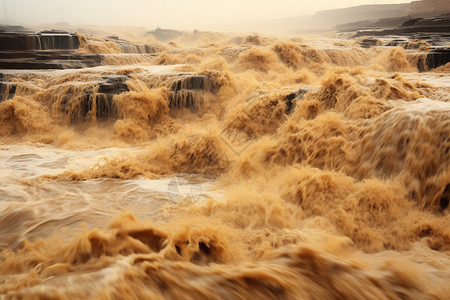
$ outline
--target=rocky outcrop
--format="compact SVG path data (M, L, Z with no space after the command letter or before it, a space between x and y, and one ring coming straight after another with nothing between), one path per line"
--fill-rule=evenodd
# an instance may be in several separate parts
M10 27L1 27L3 28L0 32L0 51L20 51L43 50L53 50L57 49L66 50L74 50L78 49L78 38L76 34L63 31L53 30L48 30L37 33L31 33L28 31L7 31L8 29L14 30L14 27L8 26Z
M5 82L4 76L1 72L0 74L0 102L2 101L13 97L15 93L16 89L16 85L13 84L6 81Z
M184 34L183 33L183 32L177 30L163 29L158 27L154 30L147 32L147 34L151 34L153 36L158 40L163 42L167 42L172 40Z
M67 50L73 50L78 49L79 42L76 34L63 31L55 30L47 30L39 32L35 35L32 35L33 39L33 50L52 50L56 49Z
M408 54L410 62L416 62L416 66L419 72L425 72L439 67L445 65L450 62L450 48L435 48L426 53L422 52L413 52Z
M78 38L76 34L57 30L48 30L35 33L26 30L22 27L14 26L4 26L0 28L0 69L57 69L78 68L98 66L102 64L102 58L100 55L86 54L82 54L74 52L78 49L79 43Z
M93 117L92 115L95 111L95 117L97 121L104 121L118 118L117 117L117 108L113 100L114 95L129 91L129 89L125 82L130 78L124 75L110 75L102 77L102 81L98 82L98 89L94 92L90 91L86 92L82 100L79 104L81 114L77 117L80 119L73 119L72 122L77 122L86 120L89 117Z
M114 101L114 95L130 91L126 82L130 79L129 75L119 75L109 74L101 77L96 83L91 81L86 82L85 87L77 88L76 93L73 89L68 89L62 100L58 100L59 111L66 116L68 122L73 124L80 123L95 119L97 121L112 121L118 118L118 114L117 107ZM185 74L154 74L155 78L154 82L160 82L155 86L148 86L152 88L163 87L168 87L170 91L168 98L168 104L170 109L175 112L181 109L189 109L192 111L198 111L202 106L206 98L215 94L220 87L207 75ZM21 80L14 80L22 76L26 77L31 73L27 72L20 75L13 72L5 76L0 72L0 101L13 98L16 92L16 88L20 85Z
M337 31L342 32L352 32L360 30L374 30L388 27L392 28L400 25L411 18L406 16L404 17L384 18L377 20L366 20L350 23L341 24L334 27Z
M380 41L376 39L370 38L366 38L368 39L365 39L358 44L360 44L362 48L369 48L374 46L378 46L381 45L381 41Z
M450 184L447 184L441 197L440 202L440 209L443 210L447 208L448 208L450 199Z
M377 23L378 26L372 27L372 30L359 30L355 35L356 37L361 36L376 36L399 35L414 35L418 33L441 33L450 37L450 14L447 14L436 17L428 18L410 18L403 22L401 25L393 27L387 26L382 23ZM352 27L348 23L345 30L346 31ZM403 18L399 20L405 20ZM359 26L363 26L360 23ZM353 27L355 29L359 27Z
M80 37L76 34L58 30L47 30L36 33L26 30L22 27L4 26L0 28L0 69L57 69L80 68L100 66L104 64L104 56L101 51L96 54L86 54L78 53L77 51L82 42L86 43L87 37ZM159 43L149 44L135 44L111 35L102 42L111 42L117 44L118 52L134 54L153 54L162 51L163 47ZM98 52L86 51L92 53Z
M371 28L368 30L359 30L354 37L363 36L367 36L367 38L360 42L361 47L366 48L377 46L385 46L402 47L406 49L420 49L422 52L409 51L408 56L412 57L417 63L417 67L420 72L427 71L444 65L450 62L450 48L447 47L450 42L450 14L444 14L439 16L426 18L422 17L406 17L390 19L383 19L376 21L367 21L350 24L339 25L337 28L343 31L350 31L358 28ZM385 38L372 38L383 36L393 38L389 40ZM397 26L390 26L399 21L403 22Z
M57 69L80 68L98 66L102 64L103 60L102 56L97 54L81 54L70 51L0 51L0 69Z
M204 75L183 75L172 82L170 95L169 96L169 107L172 109L176 109L187 108L194 111L198 109L202 104L202 93L213 93L219 88L208 76Z
M33 70L54 69L73 69L99 66L104 64L104 54L83 54L76 52L78 47L83 48L83 44L93 43L101 50L103 44L113 43L114 48L118 44L123 53L144 54L153 53L161 50L159 42L153 45L143 44L134 44L115 36L110 36L104 39L83 35L78 36L64 31L51 30L34 33L21 27L0 27L0 82L0 101L14 98L16 91L21 91L21 76L27 82ZM116 71L105 68L107 74L100 78L98 71L92 69L92 76L88 76L91 71L82 72L87 76L86 81L80 80L67 90L67 84L64 90L66 94L48 101L57 104L57 110L67 117L68 122L73 123L85 122L94 119L98 121L115 120L118 116L117 108L113 99L115 95L129 91L126 81L130 78L126 75L115 75ZM220 87L208 76L173 72L148 74L155 77L154 82L147 82L149 88L166 87L170 90L168 101L169 106L173 111L186 108L194 111L199 109L206 98L216 92ZM41 72L35 72L38 77Z
M426 63L428 70L430 70L444 65L450 62L450 48L440 48L442 49L437 49L433 50L426 55Z
M79 103L79 108L80 114L73 117L71 121L74 123L87 120L88 118L92 118L94 113L97 121L113 120L117 118L117 108L113 100L114 95L129 91L126 81L130 78L125 75L109 75L103 77L98 84L98 88L94 91L86 92L83 98ZM205 75L185 74L175 76L172 82L168 99L169 103L169 108L173 111L186 108L195 111L201 107L205 96L216 92L218 88L212 81L210 77ZM71 107L68 102L66 107ZM70 113L67 110L66 114Z

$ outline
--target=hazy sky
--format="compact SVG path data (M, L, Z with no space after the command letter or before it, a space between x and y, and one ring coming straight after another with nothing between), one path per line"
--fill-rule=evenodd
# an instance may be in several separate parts
M0 23L35 24L61 22L67 22L74 24L117 25L155 27L185 29L213 29L218 27L222 24L227 24L239 22L306 15L321 10L367 4L406 3L411 1L403 0L276 0L143 0L0 0L1 6Z

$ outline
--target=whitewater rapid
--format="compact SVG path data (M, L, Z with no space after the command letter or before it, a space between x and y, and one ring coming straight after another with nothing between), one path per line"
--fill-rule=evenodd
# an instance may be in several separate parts
M81 53L105 53L105 66L75 70L26 72L5 70L9 90L14 85L15 93L0 103L0 293L2 298L114 299L446 299L450 296L450 222L448 203L450 195L450 109L448 65L425 73L417 72L417 58L401 47L361 49L355 40L282 38L253 35L238 37L199 33L165 45L155 44L157 55L125 54L112 42L82 34ZM121 89L119 94L100 97L100 86L109 80Z

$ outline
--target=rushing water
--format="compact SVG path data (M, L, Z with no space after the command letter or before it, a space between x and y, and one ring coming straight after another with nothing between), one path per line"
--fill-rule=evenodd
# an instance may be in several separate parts
M106 66L79 70L22 72L10 71L7 79L16 85L15 97L0 103L1 162L0 187L0 292L2 298L91 299L450 299L450 289L450 128L449 65L421 74L415 68L416 56L409 57L404 49L376 47L364 50L353 40L305 40L297 38L283 40L255 35L240 38L200 32L194 41L182 36L177 43L155 47L166 50L155 56L122 54L117 46L85 38L80 52L107 53ZM113 98L114 109L106 116L94 110L84 111L81 103L87 90L94 96L103 77L125 75L128 90ZM190 74L205 75L209 83L194 91L195 102L186 95L175 105L170 104L173 79Z

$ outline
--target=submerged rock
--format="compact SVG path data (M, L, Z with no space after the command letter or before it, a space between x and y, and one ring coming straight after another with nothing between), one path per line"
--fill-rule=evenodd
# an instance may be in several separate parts
M58 30L47 30L36 33L24 30L23 28L19 28L8 26L3 26L0 31L0 69L57 69L80 68L98 66L102 64L103 60L101 56L96 54L81 54L76 52L79 46L78 36L76 34Z
M0 102L11 98L14 96L16 89L16 85L12 83L5 81L4 76L1 72L0 74Z
M380 41L376 39L371 38L367 38L360 42L361 47L365 48L369 48L374 46L378 46L381 45L381 41Z
M183 75L183 76L174 80L171 86L171 91L169 95L169 107L172 109L177 109L186 108L190 109L194 111L198 109L201 105L202 99L202 93L207 92L213 93L219 88L208 76L204 75Z
M441 210L448 208L450 199L450 184L447 184L441 197L440 202L440 206Z
M54 111L61 113L65 122L74 124L92 121L113 121L119 118L118 108L113 96L131 91L126 82L132 77L128 75L118 75L113 73L97 77L94 69L92 72L83 72L73 78L80 84L73 84L70 79L59 83L55 88L61 85L60 91L64 89L64 93L60 93L44 95L48 106ZM155 80L148 83L148 88L169 87L169 92L167 98L169 108L173 111L186 108L195 111L201 108L207 99L212 96L220 88L209 75L183 74L163 74L155 74ZM14 98L17 91L28 89L26 81L22 83L21 78L27 78L29 71L19 73L6 71L5 73L0 73L0 101ZM21 92L16 96L22 96Z
M24 51L20 52L0 51L0 69L59 69L80 68L100 66L103 62L102 56L97 54L81 54L71 51L64 50L62 51Z
M422 54L423 53L413 53L409 56L416 56L416 65L419 72L425 72L439 67L445 65L450 62L450 48L438 48L430 51L430 52Z
M77 104L79 113L72 115L70 122L75 123L95 118L98 121L102 121L113 120L117 118L117 107L113 99L114 96L130 90L125 82L130 78L124 75L109 75L102 77L102 81L99 82L96 90L86 92L79 103ZM69 101L66 101L65 112L68 116L73 109Z
M302 99L304 95L310 91L312 90L310 89L303 88L301 89L300 89L287 95L285 98L286 105L286 109L285 113L288 115L292 113L294 111L295 107L297 101Z

